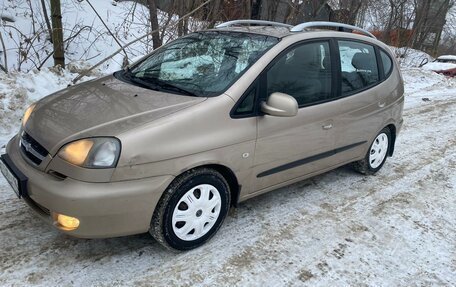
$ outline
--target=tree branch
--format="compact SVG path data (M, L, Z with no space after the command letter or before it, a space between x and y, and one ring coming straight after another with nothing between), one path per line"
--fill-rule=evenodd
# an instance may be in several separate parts
M53 43L52 36L52 29L46 7L45 0L41 0L41 3L43 12L43 16L45 20L45 21L48 31L50 39L50 42Z
M92 9L102 23L105 27L109 33L113 38L122 50L127 58L128 60L128 56L127 53L124 48L120 42L115 36L109 28L105 22L96 10L89 0L86 0L86 1Z
M7 55L6 47L2 36L2 33L0 33L0 41L2 45L2 47L4 54L4 67L2 67L5 72L8 73Z
M127 47L128 47L137 42L153 34L154 33L158 32L158 30L154 30L130 42L126 44L121 48L117 50L113 53L107 57L100 61L90 68L83 72L72 81L73 85L74 84L94 69L98 67L102 64L116 55ZM182 21L192 15L213 0L207 0L190 12L183 16L179 18L179 20L171 26L175 26L176 25L181 21Z

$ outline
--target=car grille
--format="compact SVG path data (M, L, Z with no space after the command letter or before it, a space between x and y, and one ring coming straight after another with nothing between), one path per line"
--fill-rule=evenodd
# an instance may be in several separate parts
M25 132L23 132L21 137L20 144L21 149L25 156L29 159L35 164L40 165L44 158L48 155L48 151L29 135Z

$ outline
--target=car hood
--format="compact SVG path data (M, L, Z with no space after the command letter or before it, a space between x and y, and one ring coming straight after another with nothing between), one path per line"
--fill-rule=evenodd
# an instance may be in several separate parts
M207 98L193 97L162 92L141 88L119 80L110 75L102 78L70 87L42 99L37 104L25 127L25 131L29 134L53 155L57 152L62 145L70 141L82 138L96 136L115 136L121 133L204 101Z

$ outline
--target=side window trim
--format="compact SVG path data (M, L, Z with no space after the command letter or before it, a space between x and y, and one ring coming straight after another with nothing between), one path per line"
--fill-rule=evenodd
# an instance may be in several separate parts
M337 63L334 63L334 53L333 49L334 43L334 39L330 37L326 37L324 38L319 38L303 40L295 43L291 45L279 53L264 69L259 76L260 78L260 87L259 89L260 93L258 97L258 101L257 105L259 105L259 102L266 100L267 96L267 73L271 68L278 61L292 50L302 45L314 43L324 42L328 43L331 62L331 69L333 69ZM330 99L302 105L299 105L299 109L320 104L328 102L335 100L335 97ZM335 87L334 78L338 76L334 74L334 70L332 70L331 87L331 95L336 95L337 90ZM261 111L259 111L259 115L262 115Z
M236 119L252 117L257 116L259 111L259 104L258 100L259 94L259 78L257 77L252 83L245 91L238 101L237 101L233 107L230 112L230 117ZM251 113L243 114L239 114L238 115L237 110L239 107L243 102L250 94L253 89L255 89L254 104L253 110Z
M337 40L337 39L332 38L334 39L330 39L330 50L332 62L332 88L331 86L332 92L332 97L331 101L336 100L341 98L341 87L342 83L341 70L341 62L339 52L339 48Z
M356 94L363 92L376 86L384 82L387 77L388 79L389 75L391 75L393 69L392 67L390 72L386 78L382 78L380 77L379 81L354 92L348 93L344 95L343 96L340 90L339 97L334 99L335 100L355 95ZM376 44L361 40L357 39L346 38L340 37L336 37L338 38L334 38L336 42L337 46L337 49L339 49L338 41L350 41L357 42L368 45L373 46L374 50L381 49ZM377 64L378 70L379 68L379 62L376 55ZM337 57L340 62L340 54L338 53L336 57ZM337 72L341 73L341 69L340 68ZM341 79L341 75L338 77ZM386 54L389 56L388 52ZM341 85L341 81L340 82L340 87ZM381 76L381 74L378 75Z
M262 114L259 108L260 102L266 100L267 95L267 80L266 73L281 57L297 46L308 43L325 41L329 43L330 51L332 74L331 94L334 96L329 100L298 107L302 108L328 102L351 96L355 94L363 92L383 82L391 75L394 68L394 63L388 74L382 77L383 69L379 71L380 79L376 84L368 86L361 90L351 93L342 96L341 85L342 83L340 58L338 41L354 41L373 46L376 52L376 55L378 70L381 64L383 68L383 62L378 57L379 51L383 51L391 59L390 55L383 49L372 43L366 41L349 38L337 37L329 38L310 39L297 42L286 48L282 51L261 71L257 77L247 89L241 97L235 104L230 112L231 118L245 118L258 116ZM253 114L237 115L236 116L235 111L255 85L257 89L254 110Z
M384 75L384 80L386 80L391 75L394 68L394 62L389 53L383 49L379 47L376 48L379 50L380 61L382 65L382 71ZM391 67L387 74L384 73L383 59L382 61L381 57L380 52L383 52L388 58L391 63Z
M386 79L385 76L383 64L380 53L380 49L375 45L374 47L377 63L378 73L380 77L380 81L382 81Z
M266 75L268 70L280 59L280 57L286 54L297 46L308 43L319 42L328 42L330 47L330 57L333 59L335 40L332 38L325 37L325 38L312 39L304 40L297 42L291 45L283 50L273 59L269 63L259 74L257 77L234 105L230 112L230 117L236 119L252 117L263 115L260 109L260 102L266 100L267 94L267 79ZM257 89L256 92L256 98L254 104L254 111L252 114L236 115L236 110L255 85ZM333 82L331 88L332 93L337 94L337 87L335 87L335 82ZM333 79L338 77L333 71ZM333 62L331 68L334 69ZM322 104L320 103L314 103L317 104Z

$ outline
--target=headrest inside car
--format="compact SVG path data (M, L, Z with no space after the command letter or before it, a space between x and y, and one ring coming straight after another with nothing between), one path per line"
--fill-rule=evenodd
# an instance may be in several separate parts
M356 68L357 70L361 70L374 71L376 66L375 59L375 57L372 57L372 55L365 53L358 52L353 56L352 61L352 66Z

